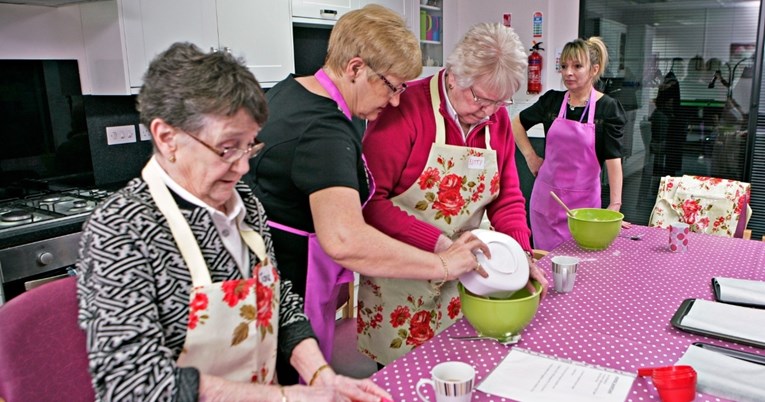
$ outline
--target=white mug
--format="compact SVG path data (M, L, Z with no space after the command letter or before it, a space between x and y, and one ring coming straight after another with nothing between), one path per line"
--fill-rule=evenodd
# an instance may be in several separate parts
M420 389L424 385L429 384L434 388L436 397L436 402L468 402L471 400L475 376L475 370L471 365L461 362L453 361L437 364L431 371L432 379L423 378L419 380L416 386L416 391L421 400L425 402L430 402L423 394Z

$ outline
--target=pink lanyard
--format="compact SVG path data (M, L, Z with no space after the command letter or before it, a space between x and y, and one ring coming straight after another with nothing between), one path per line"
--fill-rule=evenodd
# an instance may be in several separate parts
M337 104L340 109L349 120L351 120L352 116L347 104L342 95L337 87L323 70L321 67L314 75L314 76L322 87L328 92L330 96ZM375 191L376 187L371 171L368 169L366 160L363 154L361 155L366 173L369 183L369 196L366 201L362 204L362 208L368 203Z

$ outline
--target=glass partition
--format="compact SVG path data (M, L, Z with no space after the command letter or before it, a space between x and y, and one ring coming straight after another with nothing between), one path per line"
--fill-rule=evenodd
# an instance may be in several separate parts
M660 178L667 175L693 174L741 180L745 177L744 166L746 156L754 61L761 1L704 0L582 0L580 35L586 37L597 35L603 38L609 49L610 64L600 84L600 90L621 101L629 116L624 138L624 171L623 210L626 220L646 225L654 203Z

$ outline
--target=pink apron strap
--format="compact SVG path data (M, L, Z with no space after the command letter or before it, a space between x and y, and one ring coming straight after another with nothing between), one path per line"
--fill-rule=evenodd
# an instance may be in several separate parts
M307 262L306 285L304 300L304 310L318 339L321 351L327 361L331 361L335 326L335 319L340 285L354 281L353 272L344 268L332 260L322 249L315 233L311 233L269 220L267 222L270 227L300 236L307 237L308 241L308 253Z

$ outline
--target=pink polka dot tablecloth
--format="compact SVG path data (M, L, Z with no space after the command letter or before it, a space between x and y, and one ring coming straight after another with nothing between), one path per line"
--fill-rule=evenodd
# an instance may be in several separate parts
M550 258L559 255L569 255L581 258L573 291L569 293L556 293L552 288L552 279L547 297L543 300L533 321L524 331L518 347L545 354L634 373L640 368L673 365L693 342L700 341L765 355L765 350L691 334L674 328L669 322L683 300L690 298L714 300L711 284L712 277L728 277L746 279L765 280L765 242L728 238L690 233L687 252L681 253L669 252L669 230L634 225L621 231L623 236L643 234L639 241L619 236L608 249L601 251L583 251L571 240L552 251L537 264L552 278ZM466 341L452 340L448 336L474 335L476 330L463 318L437 336L378 372L371 378L379 385L390 392L396 401L420 401L414 388L418 380L429 377L432 367L443 361L461 361L472 365L476 370L476 384L480 384L506 356L514 346L505 346L491 340ZM626 401L661 401L649 378L636 377ZM505 401L509 400L475 390L472 401ZM698 393L695 401L727 401L710 395ZM431 387L423 387L424 393L433 401L434 397Z

